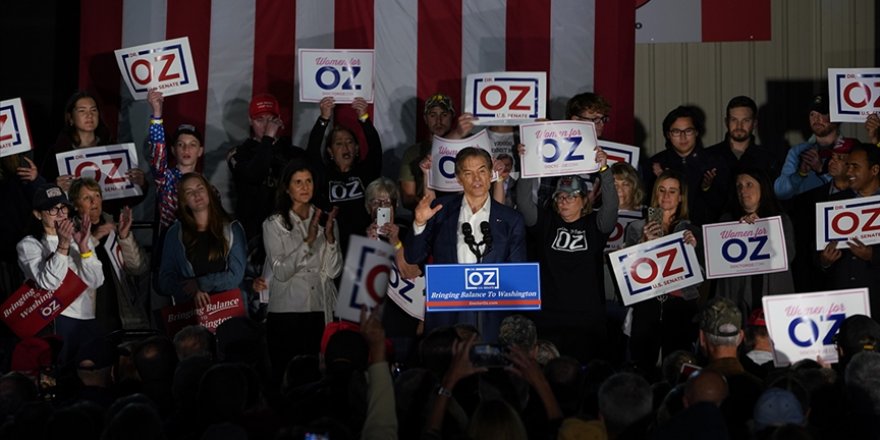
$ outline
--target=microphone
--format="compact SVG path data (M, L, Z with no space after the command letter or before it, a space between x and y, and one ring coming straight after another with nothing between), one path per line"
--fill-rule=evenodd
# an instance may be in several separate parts
M461 226L462 232L464 236L465 243L471 246L475 246L476 242L471 225L468 223L463 223Z
M464 240L467 245L469 249L476 257L478 262L480 262L482 255L479 249L479 245L478 245L474 236L472 226L468 223L463 223L461 226L462 233L464 236Z
M491 251L492 247L493 239L490 228L490 223L487 221L482 221L480 224L480 228L483 238L482 242L486 247L483 255L487 254Z

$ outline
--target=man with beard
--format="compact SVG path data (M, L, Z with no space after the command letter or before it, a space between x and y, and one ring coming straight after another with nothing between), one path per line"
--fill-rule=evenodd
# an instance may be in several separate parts
M725 121L727 132L724 140L707 148L707 154L713 157L717 168L704 175L702 187L703 191L712 191L720 195L722 199L726 199L733 184L737 169L756 169L762 171L771 181L777 177L779 173L777 160L773 153L766 148L755 143L753 132L757 125L757 107L754 101L746 96L738 96L731 99L727 105Z
M810 125L813 135L808 141L792 147L788 152L780 174L773 185L778 199L787 200L799 194L820 186L831 181L832 177L828 172L827 165L834 148L841 144L856 143L853 139L844 138L839 131L839 123L830 122L828 96L823 94L815 96L811 103L809 117Z
M428 128L428 135L424 140L407 148L402 158L399 179L401 198L403 206L409 209L414 209L424 194L424 173L420 167L420 163L430 154L434 136L446 137L451 133L455 111L451 100L447 95L437 93L426 100L424 108L424 120Z

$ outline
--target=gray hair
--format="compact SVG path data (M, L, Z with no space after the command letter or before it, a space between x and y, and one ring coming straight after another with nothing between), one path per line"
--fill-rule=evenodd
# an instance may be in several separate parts
M376 199L379 195L383 193L387 194L392 201L392 205L396 206L399 199L399 191L397 185L392 180L385 177L380 177L369 183L365 191L365 206L368 211L370 211L372 201Z
M631 373L617 373L607 379L600 387L598 391L598 407L609 434L622 432L629 426L651 414L653 398L650 384L641 376Z
M208 329L200 325L189 325L180 330L173 338L173 344L179 361L190 357L197 356L205 356L210 358L214 358L215 345L214 336Z
M741 341L741 333L733 336L721 336L713 334L708 332L704 332L705 337L708 344L715 346L737 346Z

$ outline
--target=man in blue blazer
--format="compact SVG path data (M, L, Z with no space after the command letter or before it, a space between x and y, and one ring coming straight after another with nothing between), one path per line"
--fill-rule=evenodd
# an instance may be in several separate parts
M524 220L519 212L493 200L490 196L491 191L492 161L488 152L478 148L468 147L457 153L455 161L456 178L463 188L464 193L436 199L433 192L428 190L415 209L413 229L406 241L404 251L406 261L412 264L424 264L430 255L433 264L526 262L525 231ZM426 314L425 324L426 330L458 323L469 323L477 326L485 341L494 341L497 337L499 325L506 313L502 312L440 312ZM488 223L491 242L483 237L483 222ZM468 235L472 234L474 239L471 245L464 239L469 225ZM486 243L492 243L475 246L473 243Z

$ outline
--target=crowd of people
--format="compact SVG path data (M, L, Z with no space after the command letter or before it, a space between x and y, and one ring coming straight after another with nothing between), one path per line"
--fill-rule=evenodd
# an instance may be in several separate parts
M220 190L201 172L206 146L200 130L183 120L166 142L162 92L149 90L149 173L132 168L125 177L145 193L156 192L155 227L151 244L139 243L132 231L132 207L145 201L144 195L104 201L101 185L92 178L59 175L54 154L114 143L101 117L98 98L82 90L71 97L65 111L65 129L54 146L1 158L0 183L4 200L2 282L8 296L26 280L39 289L55 290L67 283L83 283L83 291L35 336L21 339L4 326L0 355L0 438L23 438L330 438L588 438L880 438L874 418L880 415L880 323L865 315L849 316L836 334L838 363L809 359L776 368L761 301L765 295L868 287L872 316L880 316L880 252L854 238L841 250L835 241L816 252L815 203L880 195L880 117L871 114L865 123L866 142L844 137L829 116L828 96L816 95L806 112L812 136L792 148L756 144L757 104L745 95L732 98L727 106L725 139L704 148L705 123L696 107L675 107L662 122L666 149L636 164L614 163L597 147L595 174L520 179L519 171L525 148L512 127L487 127L492 151L468 146L453 159L460 193L442 193L429 188L432 137L463 139L482 129L472 114L457 115L451 98L433 94L423 105L427 136L404 152L401 170L382 170L383 147L363 98L350 103L358 121L356 128L334 123L334 98L325 98L304 150L285 137L285 119L272 95L256 94L249 105L250 136L225 156L234 182L234 210L223 206ZM394 268L404 280L422 277L425 264L539 262L542 309L528 312L430 312L418 320L391 300L363 311L359 324L334 317L344 253L353 234L388 242L395 249ZM685 244L702 250L702 225L730 221L751 222L780 215L791 271L706 281L625 307L607 259L608 252L682 231ZM174 303L202 307L231 290L247 305L247 316L231 318L214 329L193 325L170 335L149 299L151 291ZM602 140L612 105L592 92L570 98L565 119L591 122Z

